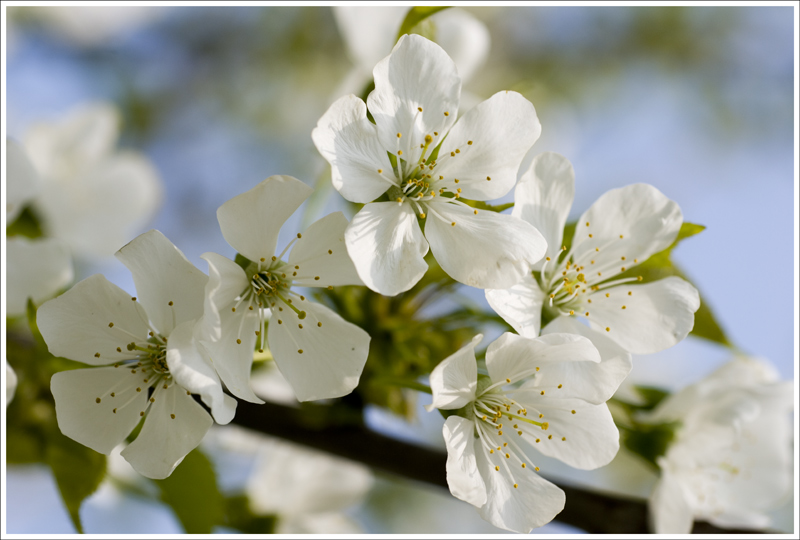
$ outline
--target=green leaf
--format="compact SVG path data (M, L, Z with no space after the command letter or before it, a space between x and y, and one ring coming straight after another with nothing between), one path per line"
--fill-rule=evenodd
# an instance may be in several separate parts
M254 514L250 508L248 496L244 495L236 495L225 498L226 518L226 524L229 526L247 534L273 534L277 520L275 515L260 515Z
M79 533L84 533L79 513L82 502L96 490L104 477L106 469L106 456L82 445L57 432L49 439L45 459L52 470L62 498L74 525Z
M658 470L657 458L665 454L669 445L674 438L676 430L679 426L679 422L671 422L654 425L636 424L636 428L622 428L622 435L623 443L628 450L639 455Z
M187 533L192 534L210 534L214 526L224 524L225 501L218 488L214 469L208 458L199 450L195 449L187 455L183 461L167 479L155 481L161 491L161 500L171 506Z
M410 33L413 28L432 15L449 7L450 6L417 6L410 9L402 23L397 35L396 41L400 39L403 35Z
M644 404L638 406L638 408L645 410L650 410L656 407L664 399L670 395L670 392L657 387L636 385L634 387L637 392L644 401Z
M514 202L511 202L498 205L492 205L485 203L487 202L465 199L461 198L460 200L465 203L469 206L481 210L497 212L501 212L505 210L514 206Z
M237 253L234 260L235 263L240 266L243 270L247 271L248 267L254 263L247 258L241 254Z
M6 232L7 237L17 236L18 235L33 239L42 237L43 233L39 220L30 206L22 209L22 211L13 223L7 227Z

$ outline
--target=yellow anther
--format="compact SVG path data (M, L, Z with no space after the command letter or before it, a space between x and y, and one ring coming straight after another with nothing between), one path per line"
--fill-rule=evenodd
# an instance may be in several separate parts
M454 157L455 156L455 152L450 151L452 152L450 153L451 157Z
M120 347L117 347L117 352L122 352Z
M605 295L607 298L610 297L610 293L606 293Z
M561 389L563 385L561 384L560 384L556 387L559 389Z
M548 422L544 422L543 424L542 422L541 429L543 430L547 430L549 428L549 424Z
M111 411L115 414L116 414L117 410L117 408L115 408Z
M540 395L545 395L545 391L543 389L540 393Z
M626 309L626 306L624 305L620 307L622 308L620 309Z
M276 256L272 256L271 259L273 262L277 260L277 257Z
M98 352L93 355L97 358L101 358L99 357L101 356L99 352Z
M477 215L478 214L478 210L476 208L474 211L474 215Z
M541 442L540 441L540 439L538 438L534 441L537 443Z
M606 330L608 332L610 332L610 327L606 327L605 331Z
M510 454L506 453L505 456L508 460L510 458Z
M303 352L303 350L302 349L298 349L298 354L302 354Z
M548 434L548 440L552 440L552 436L553 437L551 433L549 436Z
M444 114L444 116L449 116L449 112L445 111Z
M380 175L383 171L382 169L378 169L377 171ZM262 260L263 262L263 259Z
M571 414L576 414L576 410L571 410Z
M489 176L487 176L486 179L487 181L491 181L491 177Z
M570 315L574 315L574 310L570 310Z
M98 403L98 405L101 401L101 398L97 397L99 398L96 398L96 403Z
M587 310L585 313L585 316L589 317L587 316L589 316L589 312Z
M506 382L509 383L511 382L510 378L506 378Z
M398 155L402 155L403 154L402 150L398 150Z
M583 273L579 273L576 278L578 282L585 282L585 276Z
M282 324L282 320L279 319L278 322L278 324Z
M513 486L514 488L518 488L518 484L514 483L516 484L513 484Z
M562 439L562 441L566 441L566 437L562 437L561 441Z
M454 179L454 183L458 184L460 182L459 179Z
M418 111L421 112L423 112L423 108L422 107L418 107Z
M473 141L472 140L468 140L467 143L468 145L472 145L473 143Z
M499 466L495 466L495 470L498 471L499 471Z
M131 297L131 300L135 302L137 299L136 297Z
M538 472L540 469L537 465L534 469L534 470Z
M499 432L498 430L498 435L502 436L503 434L502 430L500 430Z
M236 308L234 307L232 307L232 312L234 312L235 314Z
M236 340L237 344L241 344L241 339L236 338L238 339Z
M619 238L622 239L625 237L623 235L619 235Z
M424 213L422 213L418 216L422 219L425 219L426 218L426 214Z
M456 222L451 222L451 226L453 226L453 228L456 224Z
M643 279L643 277L642 276L638 276L637 279L638 281L642 281Z
M539 416L540 419L543 418L543 414L540 413Z
M398 132L397 134L397 138L401 138L402 136L402 134Z
M322 323L320 322L318 322L317 325L318 327L322 327Z

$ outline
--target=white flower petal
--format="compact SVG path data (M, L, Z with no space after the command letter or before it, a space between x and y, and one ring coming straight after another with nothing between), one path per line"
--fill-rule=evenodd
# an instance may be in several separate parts
M353 95L348 95L336 100L320 119L316 127L312 132L312 138L318 150L332 166L332 184L346 200L359 203L371 202L385 192L394 181L386 181L395 177L385 148L380 145L376 126L367 119L367 108L362 100Z
M542 233L548 244L546 255L555 260L561 252L564 227L573 202L575 181L574 170L570 162L562 156L553 152L545 152L534 157L527 169L520 172L520 178L514 193L515 205L511 214L530 223ZM541 260L537 267L541 267Z
M127 351L126 345L133 341L142 342L147 340L149 331L144 310L130 295L98 273L78 283L62 295L43 304L37 311L37 323L51 354L93 365L102 365L136 357L137 353Z
M282 225L309 196L313 190L298 179L283 175L276 175L265 179L252 189L229 200L217 209L217 216L223 236L228 243L240 253L252 261L257 261L261 258L270 258L275 252L278 234Z
M401 37L390 54L376 65L373 71L375 88L368 97L367 105L376 123L381 143L384 149L396 154L399 149L414 162L412 157L419 154L418 145L423 142L426 135L432 135L434 146L440 141L457 117L461 81L455 64L440 46L418 35L411 34ZM399 132L403 137L397 138Z
M150 408L141 431L135 440L120 453L133 467L138 472L144 476L154 479L167 478L188 453L198 446L205 434L214 422L211 417L180 385L174 384L165 390L160 389L152 395L155 400Z
M142 388L141 375L121 366L63 371L54 374L51 380L51 388L55 401L57 419L59 428L63 434L84 445L100 453L108 454L128 436L141 419L140 413L146 410L148 403L148 391L137 392L136 387Z
M488 200L502 197L511 190L516 182L518 169L525 155L541 134L541 127L533 105L519 93L511 91L501 91L469 110L453 127L442 145L437 158L436 174L445 176L447 180L457 178L464 197L471 199Z
M333 14L347 51L352 61L360 67L370 70L392 49L400 26L409 8L405 6L333 6Z
M573 334L552 334L531 339L510 333L505 333L488 346L486 354L486 365L488 373L493 382L499 382L505 380L518 381L535 375L537 381L542 378L542 384L558 385L550 376L545 377L546 373L552 369L557 373L563 369L561 365L567 363L599 363L600 355L589 339Z
M426 219L425 236L437 261L446 273L461 283L479 288L507 289L518 283L530 270L531 266L543 256L547 245L542 236L533 226L513 216L487 211L480 211L475 215L473 209L441 201L431 201L428 205L429 215Z
M650 497L648 506L652 530L657 534L690 534L693 523L693 515L683 487L680 480L671 473L662 468L662 475Z
M227 258L212 252L207 252L200 256L209 263L209 276L205 291L203 323L204 327L203 331L207 340L214 341L221 339L221 310L227 308L237 297L245 292L250 286L244 271L239 265Z
M513 478L509 476L501 461L505 459L498 452L491 455L495 461L490 460L486 450L477 452L477 464L487 488L487 502L480 508L479 513L482 518L497 527L520 533L528 533L531 529L539 527L553 520L556 515L564 509L565 495L561 489L539 476L531 469L514 469ZM499 471L495 471L495 466L501 467ZM518 484L518 488L513 487L514 482Z
M592 293L591 315L587 319L594 329L603 332L608 328L607 335L625 349L634 354L650 354L669 348L684 339L694 326L694 313L698 310L700 303L698 292L691 284L678 277L669 277L655 282L639 285L623 285Z
M275 527L274 533L280 535L292 535L296 534L313 535L354 535L365 534L365 532L355 520L342 513L334 512L297 515L281 515Z
M430 385L432 392L432 404L425 406L429 413L435 408L444 409L459 409L475 399L475 394L477 386L477 366L474 349L483 340L483 334L478 334L466 345L439 363L430 375Z
M361 464L272 438L263 438L254 470L249 479L246 490L253 510L259 513L287 516L315 514L340 510L360 502L373 485L374 479L369 469Z
M359 276L367 287L383 295L394 296L409 289L421 279L427 269L427 263L422 259L428 251L428 245L417 222L416 214L409 205L392 202L368 203L356 214L345 232L345 240L348 252L355 266Z
M593 266L609 268L603 271L604 276L610 277L622 271L620 267L632 267L636 261L643 262L652 255L667 248L676 238L683 221L683 217L679 206L654 187L647 184L634 184L605 192L578 220L571 250L575 264L589 267L587 259L591 258L597 263Z
M6 360L6 374L5 378L6 390L6 407L11 402L14 396L18 381L16 374Z
M36 168L43 177L59 176L62 171L74 170L76 166L95 163L112 151L119 133L120 115L115 107L107 103L95 102L75 108L57 122L34 125L26 134L24 144Z
M492 309L497 313L521 335L530 338L538 337L541 326L541 314L546 296L530 273L527 273L518 283L507 289L486 289L485 296Z
M330 309L315 302L303 301L295 298L292 303L307 315L301 320L291 309L273 310L268 329L268 343L278 368L292 387L299 401L306 401L339 397L349 394L357 385L368 355L370 336L359 327L346 321Z
M168 336L175 327L186 321L197 319L203 315L204 293L208 277L191 263L180 250L159 231L154 229L140 235L116 252L116 256L131 272L136 287L138 298L148 314L152 323L164 336Z
M43 228L49 235L65 240L76 253L90 256L103 257L111 255L129 240L158 210L162 196L162 187L157 172L144 156L131 152L121 152L109 156L97 162L86 165L86 169L75 175L48 179L35 205L43 220Z
M477 466L475 451L476 440L474 434L475 427L472 421L456 416L450 416L446 421L443 427L443 435L447 448L447 481L451 493L456 497L475 506L479 507L486 503L487 494L485 485Z
M556 397L545 396L535 401L535 409L545 416L541 420L549 423L548 429L541 432L540 443L534 443L536 449L546 456L554 457L575 468L589 470L604 466L612 460L619 450L619 434L612 417L605 403L594 405L579 399L560 399ZM522 402L530 409L534 409L534 401ZM526 433L525 438L531 443L531 436Z
M550 387L564 384L553 396L560 398L578 398L594 404L604 403L611 398L632 369L632 358L630 354L603 333L593 330L570 317L557 317L542 330L542 335L566 332L583 336L589 339L599 352L601 360L599 363L591 362L564 362L550 365L536 377L535 383Z
M22 237L12 237L7 239L7 289L6 304L8 316L20 316L26 313L27 301L30 297L36 305L51 297L70 284L74 277L72 263L68 247L58 239L46 238L32 240Z
M217 423L222 424L227 424L233 419L237 402L224 393L218 376L212 364L199 353L193 334L195 326L195 321L186 321L176 327L170 335L167 350L167 363L171 374L179 385L187 390L200 395L204 403L210 408Z
M6 165L7 179L6 206L7 214L6 223L9 224L13 222L25 206L38 194L41 187L41 181L23 146L15 140L7 138L6 142L7 158Z
M445 51L456 64L459 76L465 84L474 74L486 61L490 47L490 34L485 24L466 11L458 8L449 8L433 15L430 19L433 23L435 28L435 40ZM461 107L463 111L463 94Z
M247 401L259 404L264 402L253 393L250 383L251 370L255 346L257 339L255 332L258 327L258 316L252 311L241 309L233 313L229 308L225 307L220 313L220 336L219 340L213 340L201 333L197 337L220 378L232 394Z
M321 287L347 285L363 285L347 252L344 237L345 230L349 224L342 212L335 212L318 220L308 227L302 234L302 238L298 239L293 247L289 257L289 264L293 267L297 266L301 268L290 268L298 274L292 277L294 285L310 287Z

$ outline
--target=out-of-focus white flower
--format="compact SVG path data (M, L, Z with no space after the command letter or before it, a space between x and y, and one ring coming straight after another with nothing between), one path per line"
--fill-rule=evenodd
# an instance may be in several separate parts
M237 402L225 394L213 368L200 354L193 339L194 323L202 316L204 290L208 277L193 266L177 248L158 231L153 230L138 237L121 249L116 256L131 270L139 297L133 297L98 274L81 281L63 295L45 303L38 309L38 325L51 353L98 367L56 373L51 380L59 428L67 436L101 453L108 454L127 437L146 414L145 422L137 438L123 450L122 454L140 474L152 478L165 478L200 441L213 422L211 416L190 395L197 392L220 424L230 422Z
M438 365L429 377L434 400L427 410L435 408L456 411L445 422L443 433L448 452L447 481L453 495L479 508L480 516L499 528L525 533L550 521L563 509L565 498L562 490L534 473L539 469L525 452L531 446L543 454L582 469L593 469L609 463L619 449L619 434L605 403L627 374L627 370L612 369L612 376L597 376L609 363L601 362L601 354L588 338L568 333L555 333L532 339L506 333L488 347L486 354L486 375L479 375L473 348L483 339L481 335Z
M66 242L74 255L104 257L112 254L152 217L161 204L162 188L156 172L148 160L139 152L115 150L119 129L120 118L117 110L108 104L97 103L78 107L56 123L36 124L26 134L24 146L41 179L39 194L33 201L33 207L46 235Z
M23 237L16 236L7 239L7 290L6 304L8 316L20 316L25 314L29 297L37 304L51 297L72 282L74 276L71 258L67 246L58 240L49 238L31 240Z
M222 233L227 242L251 262L246 269L217 253L205 253L202 257L209 262L210 278L206 289L205 324L200 340L214 362L221 379L235 396L256 403L262 402L252 391L249 380L257 338L267 335L270 350L279 369L301 401L338 397L349 394L357 385L368 355L370 336L359 327L346 321L330 309L291 290L293 286L308 287L329 287L361 283L345 248L343 236L347 221L340 211L314 222L276 257L275 253L279 230L283 224L312 192L311 188L291 176L271 176L249 191L224 203L217 212ZM294 243L286 261L281 259Z
M162 16L169 9L162 6L151 6L143 5L135 6L126 6L40 6L27 8L39 18L45 21L57 29L63 35L82 46L94 46L106 43L124 35Z
M7 213L6 224L12 223L27 204L31 202L41 189L39 176L21 144L11 139L6 139L7 158L6 165L7 176L6 209Z
M640 278L612 279L671 245L681 228L683 217L678 205L649 184L635 184L606 192L578 220L570 251L566 253L561 249L563 230L574 198L574 172L569 160L557 154L548 152L536 156L527 170L523 171L515 192L515 206L512 214L535 226L547 240L547 257L534 266L534 271L512 287L501 290L486 290L486 297L491 307L521 335L534 338L540 332L542 311L547 310L552 317L582 317L593 329L606 333L625 349L634 354L649 354L671 347L687 336L694 323L694 314L700 306L698 291L690 284L679 277L670 277L647 284L634 285Z
M360 526L341 512L363 500L374 481L371 471L361 464L271 438L264 438L260 446L255 467L246 488L252 511L261 514L275 514L278 518L275 532L281 534L351 534L362 533Z
M658 462L661 469L661 478L650 497L651 524L657 534L686 534L691 531L693 520L705 520L719 527L764 529L770 525L770 519L766 512L778 506L790 491L792 485L791 412L793 408L792 382L780 382L774 368L766 362L746 357L737 357L702 380L667 398L642 420L655 423L680 422L675 438Z
M339 99L324 114L311 134L316 147L332 166L332 183L343 197L353 202L367 203L352 220L345 233L346 246L361 279L370 288L384 295L395 295L411 288L428 270L423 258L430 247L441 267L457 281L479 288L507 288L518 282L545 253L545 241L534 227L516 217L474 209L458 200L461 196L482 201L502 197L513 187L521 160L542 131L532 104L516 92L500 92L467 112L456 122L461 84L455 65L440 46L418 35L407 35L400 39L391 54L374 67L375 89L367 99L375 124L367 120L367 105L353 94ZM370 202L386 193L390 202ZM426 219L424 236L416 218Z
M370 80L373 67L392 50L401 24L410 8L406 6L334 6L333 10L336 21L354 67L340 86L336 96L351 93L358 95ZM486 60L490 46L490 33L483 23L466 11L458 8L448 8L425 19L433 25L431 38L440 45L455 63L462 82L466 83Z
M16 374L6 360L6 375L5 379L6 389L6 407L11 402L14 396L18 381Z

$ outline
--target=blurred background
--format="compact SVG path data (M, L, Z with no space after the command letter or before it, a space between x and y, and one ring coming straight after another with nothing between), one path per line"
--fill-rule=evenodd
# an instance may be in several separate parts
M555 151L569 157L576 171L576 194L571 219L575 219L606 190L637 182L649 182L680 204L686 221L706 225L706 231L682 243L673 253L673 259L698 288L730 341L744 353L770 359L784 379L794 379L794 248L794 75L793 12L791 7L460 7L488 28L489 51L463 88L480 101L505 88L523 93L535 106L544 131L533 152ZM353 211L330 186L328 166L315 149L309 135L322 113L344 91L359 94L364 87L353 83L358 60L350 54L345 40L353 30L339 27L331 7L137 7L115 8L7 7L6 134L21 141L32 124L55 120L77 105L98 100L114 103L123 115L121 147L140 150L152 161L164 184L164 198L149 228L158 228L202 270L208 268L199 255L210 250L233 258L216 222L216 207L273 174L290 174L319 189L315 198L284 227L278 249L309 222L337 209L352 217ZM446 492L380 477L365 502L350 507L348 516L368 532L499 532ZM8 467L6 504L9 533L65 533L74 531L47 468L33 465ZM89 533L181 533L171 509L105 486L83 507L84 525ZM635 358L631 382L677 389L707 374L731 357L731 349L691 337L663 353ZM589 473L550 468L562 480L646 497L655 477L622 455L624 475L612 467ZM368 409L367 422L377 430L441 448L441 416L421 412L410 423L380 408ZM219 478L247 479L254 457L207 443L209 453L217 462ZM77 280L99 271L128 291L135 290L129 272L114 259L76 260ZM481 291L462 287L467 298L489 311ZM580 532L554 523L535 532ZM775 525L791 528L790 506Z

